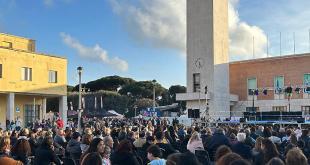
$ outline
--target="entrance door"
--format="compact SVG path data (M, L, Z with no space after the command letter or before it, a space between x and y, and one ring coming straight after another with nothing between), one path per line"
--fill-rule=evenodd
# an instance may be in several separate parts
M41 105L35 105L35 109L34 110L34 106L30 104L26 104L25 106L24 104L24 109L25 119L24 117L25 121L25 125L27 126L32 123L35 122L35 121L40 119L40 109Z

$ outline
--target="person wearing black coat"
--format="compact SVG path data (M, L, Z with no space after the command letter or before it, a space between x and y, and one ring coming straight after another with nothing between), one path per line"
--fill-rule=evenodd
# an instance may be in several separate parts
M141 165L142 161L142 160L135 155L133 151L133 147L131 142L128 140L122 140L118 146L115 152L113 153L112 154L110 158L111 164L116 165ZM140 159L140 163L139 161Z
M45 137L43 141L39 148L36 150L35 154L34 165L51 165L49 164L53 163L57 165L61 165L61 161L60 160L56 155L53 150L53 139L50 137Z
M207 148L210 158L211 161L214 161L214 156L217 149L219 147L222 145L227 145L225 146L231 147L230 141L229 140L224 134L224 130L221 128L220 128L216 130L211 139L208 145L207 144Z
M252 154L251 147L245 143L246 138L246 134L244 133L238 133L237 136L238 142L234 145L232 147L232 151L238 154L243 158L247 160L252 160Z

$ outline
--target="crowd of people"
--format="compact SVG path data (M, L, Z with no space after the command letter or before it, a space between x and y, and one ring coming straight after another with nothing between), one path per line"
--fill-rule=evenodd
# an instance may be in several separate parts
M161 165L263 165L305 165L309 164L310 151L310 143L309 128L303 129L294 126L282 128L275 126L257 126L253 125L241 127L239 124L231 125L223 125L215 128L203 127L196 125L189 127L179 124L176 119L171 124L168 120L162 119L91 119L83 124L83 130L77 131L73 123L67 128L59 121L52 125L34 124L28 128L22 128L18 130L9 127L5 130L0 130L0 165L20 165L18 164L48 165L52 163L58 165L62 164L75 165Z

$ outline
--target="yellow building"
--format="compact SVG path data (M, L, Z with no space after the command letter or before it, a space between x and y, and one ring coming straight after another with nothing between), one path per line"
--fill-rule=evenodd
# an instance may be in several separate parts
M23 126L29 122L45 118L46 114L46 98L51 97L59 97L59 112L64 121L67 122L67 58L59 57L35 52L35 41L30 39L0 33L0 119L1 127L5 127L6 124L6 120L16 120L18 117Z

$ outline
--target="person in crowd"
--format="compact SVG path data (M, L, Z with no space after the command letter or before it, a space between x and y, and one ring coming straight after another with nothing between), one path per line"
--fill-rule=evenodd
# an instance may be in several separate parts
M252 164L248 161L243 159L238 159L240 160L235 160L228 164L231 165L250 165Z
M207 147L208 152L210 156L210 160L213 161L214 161L214 155L218 147L222 145L227 145L225 146L231 147L231 145L228 139L224 134L224 130L222 128L218 128L220 129L217 129L212 137L208 146Z
M241 156L235 153L229 153L223 156L218 160L216 165L228 165L232 162L237 160L241 160L242 158Z
M33 131L30 133L30 137L28 141L30 145L31 149L31 155L34 156L35 155L35 151L38 147L39 146L38 141L36 136L37 136L35 131Z
M232 146L232 151L238 154L243 158L249 160L253 159L252 158L251 147L245 143L246 138L246 134L244 133L238 133L237 135L238 143L236 143L236 144Z
M220 159L221 158L225 155L229 153L232 153L231 149L227 146L225 145L223 145L219 147L218 148L216 151L215 155L215 159L216 165Z
M17 143L18 138L18 134L16 130L13 130L11 134L10 139L11 145L15 145L16 141Z
M276 157L274 158L273 158L266 164L269 165L285 165L285 164L280 158Z
M105 136L103 139L104 144L109 147L110 147L111 150L113 150L113 146L114 142L112 137L110 136Z
M165 159L161 159L161 154L162 156L161 149L156 145L150 145L152 146L148 147L147 152L147 157L150 161L149 165L165 165L166 161Z
M264 138L262 137L258 137L256 140L255 146L252 150L253 162L254 165L263 165L264 163L264 155L262 149L262 142Z
M82 138L82 143L80 145L81 150L82 154L86 152L89 147L90 144L92 140L92 135L90 134L84 134Z
M275 157L279 157L280 156L278 151L274 143L271 143L273 142L269 139L266 139L266 138L262 140L262 149L264 157L264 163L268 163L271 159Z
M140 165L140 164L137 157L136 156L133 152L133 147L131 141L124 139L126 140L122 140L116 149L117 150L113 153L112 154L110 159L112 164L123 165Z
M208 145L212 137L212 132L210 128L205 128L207 129L203 129L201 132L201 137L203 145L205 150L207 149L207 145Z
M103 165L111 165L110 157L111 153L111 148L110 147L106 145L104 148L104 151L102 155L104 156L102 156L103 160Z
M264 126L258 126L258 128L255 133L259 136L263 137Z
M229 140L231 145L236 145L234 144L238 143L238 141L236 135L233 133L231 133L229 137Z
M103 156L104 148L105 146L103 140L100 138L94 138L91 142L88 148L81 156L80 160L84 160L83 159L88 153L97 152L102 156Z
M255 126L252 126L250 129L250 133L251 131L250 136L251 137L255 140L260 136L256 134L256 130Z
M31 148L29 143L27 139L24 138L24 136L19 136L22 138L18 139L18 140L14 146L13 145L12 151L12 155L15 160L18 160L24 163L24 164L28 164L29 160L28 158L31 154Z
M246 134L246 138L244 142L245 144L251 146L249 147L253 148L255 144L255 140L250 136L250 132L251 133L249 129L245 129L244 132Z
M11 149L10 141L10 137L6 136L5 136L0 139L0 164L7 165L22 165L24 164L20 161L14 160L10 155L10 147Z
M42 143L36 151L34 161L34 165L49 165L52 163L56 164L57 165L61 165L62 163L58 157L56 155L54 151L53 140L53 138L51 137L45 137Z
M172 144L168 144L163 141L163 133L161 131L157 131L155 134L156 145L160 147L163 151L163 158L165 159L171 154L176 152L174 148L170 145Z
M289 141L290 139L290 138L292 131L291 129L287 129L286 131L286 135L282 138L282 142Z
M135 143L133 143L136 148L141 148L146 142L145 136L145 132L144 131L140 131L142 132L139 132L139 138L138 139L133 142Z
M289 151L288 152L286 156L286 165L306 165L308 164L308 160L307 159L303 153L300 149L296 147L297 148L294 148Z
M195 131L192 135L187 145L187 150L188 150L193 153L195 153L195 150L204 150L204 148L201 138L199 137L199 133Z
M82 152L80 146L80 144L81 136L79 132L75 132L72 134L72 138L68 143L66 149L66 150L70 155L71 158L76 162L78 162L81 156Z
M63 129L59 129L57 132L56 136L54 138L54 142L58 144L62 147L65 148L67 144L67 142L65 138L65 134Z
M84 158L81 162L81 165L103 165L103 161L99 153L97 152L90 152L92 153L87 153Z

